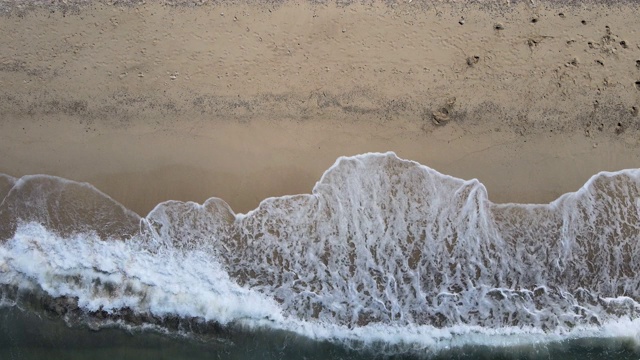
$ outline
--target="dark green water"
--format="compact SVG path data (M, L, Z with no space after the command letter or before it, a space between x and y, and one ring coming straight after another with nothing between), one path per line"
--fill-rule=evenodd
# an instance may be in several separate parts
M434 354L425 349L418 352L384 355L383 349L356 350L328 342L314 341L284 332L262 331L232 331L207 340L197 340L150 331L128 331L118 328L109 328L94 332L85 327L69 327L60 319L51 319L33 312L26 312L13 308L0 309L0 359L134 359L138 360L151 359L368 359L376 358L385 359L572 359L580 360L591 359L640 359L640 352L632 340L618 339L582 339L532 346L504 348L494 348L486 346L469 346Z

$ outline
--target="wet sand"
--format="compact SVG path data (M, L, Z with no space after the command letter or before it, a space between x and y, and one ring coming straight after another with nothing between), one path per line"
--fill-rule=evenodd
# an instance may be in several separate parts
M363 4L294 2L270 3L229 2L191 6L152 2L129 5L74 1L18 7L15 2L0 1L0 33L4 42L0 54L0 172L15 176L43 173L89 182L142 215L161 201L170 199L202 201L211 196L223 197L237 212L248 212L265 197L308 192L338 156L389 150L453 176L480 179L495 202L547 202L568 191L574 191L598 171L640 167L640 29L638 5L630 3L573 5L538 1L517 3L498 2L466 3L413 1Z

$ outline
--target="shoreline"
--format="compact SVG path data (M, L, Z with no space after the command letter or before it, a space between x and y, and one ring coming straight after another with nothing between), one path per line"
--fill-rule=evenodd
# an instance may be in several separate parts
M342 154L330 159L330 152L316 158L312 152L288 164L277 167L259 165L262 159L252 159L253 165L220 171L182 164L151 164L148 169L128 172L91 171L88 166L78 169L55 169L43 174L63 177L74 181L87 182L141 216L145 216L159 203L169 200L192 201L202 204L211 197L217 197L227 202L236 213L246 213L257 208L260 202L271 197L311 193L313 186ZM478 179L487 189L490 200L495 203L546 204L554 201L564 194L577 191L593 176L602 171L615 171L633 168L635 148L613 142L601 144L598 153L587 140L576 146L582 139L573 139L569 150L557 142L546 140L545 152L535 152L539 142L530 142L530 147L524 147L525 156L522 161L531 166L526 172L512 173L510 177L495 176L496 173L509 173L509 169L523 164L511 163L500 146L491 146L471 153L459 152L460 160L443 162L436 154L418 154L415 149L402 149L396 152L399 157L421 163L426 159L440 164L436 166L428 166L443 174L467 180ZM498 161L483 168L473 165L486 156ZM561 158L554 154L573 150L584 158L573 156ZM137 166L135 162L127 164L122 157L120 166ZM410 154L424 160L419 161L400 154ZM299 161L304 162L305 170L300 170L302 166ZM64 176L65 172L75 175L71 177ZM93 154L92 160L99 158L98 154ZM506 159L506 163L499 163L499 159ZM221 163L210 166L226 166ZM101 162L110 160L102 157ZM182 159L191 157L186 154Z
M577 6L545 2L500 5L421 2L342 6L287 2L275 4L207 4L199 7L165 6L156 3L125 7L96 2L73 11L30 10L21 15L0 16L0 28L8 45L0 57L0 172L13 176L41 173L88 182L142 216L163 200L203 201L210 197L221 197L238 213L252 210L266 197L307 193L339 156L390 151L449 175L465 179L478 178L486 187L493 202L546 203L567 192L576 191L595 173L640 167L640 50L640 44L633 36L640 32L635 4Z

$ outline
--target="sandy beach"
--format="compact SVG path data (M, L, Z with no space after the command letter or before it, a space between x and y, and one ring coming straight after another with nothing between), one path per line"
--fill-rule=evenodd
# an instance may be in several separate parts
M339 156L387 150L455 177L480 179L494 202L549 202L565 192L576 190L598 171L640 167L640 8L634 3L583 3L576 5L553 2L435 2L417 1L332 3L289 1L275 3L240 1L175 4L171 1L138 3L73 1L31 2L0 1L0 172L14 176L41 173L89 182L139 214L145 214L159 202L167 199L202 201L212 196L223 198L239 213L253 209L265 197L308 192Z

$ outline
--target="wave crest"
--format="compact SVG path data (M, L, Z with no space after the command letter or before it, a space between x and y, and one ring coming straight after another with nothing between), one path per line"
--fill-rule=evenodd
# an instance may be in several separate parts
M163 202L142 219L89 185L46 176L24 177L16 181L0 206L0 233L5 239L2 284L20 286L15 273L42 272L37 278L42 289L58 281L57 296L72 296L111 312L122 298L92 290L91 281L64 293L66 279L44 276L56 272L55 265L27 271L16 262L16 252L26 251L24 234L28 229L30 242L51 241L50 231L63 243L73 236L77 248L93 234L102 239L131 239L120 245L126 251L165 257L167 261L141 263L143 255L129 258L133 271L123 265L119 270L122 279L140 279L164 275L141 291L146 299L162 299L163 305L126 305L145 313L175 313L227 323L236 319L272 320L271 325L301 332L308 327L338 326L351 331L378 326L411 329L422 326L449 328L464 326L488 329L517 328L550 333L569 333L578 328L600 329L604 324L639 317L640 281L635 275L640 269L640 169L597 174L575 193L566 194L550 204L492 204L483 185L476 180L467 181L443 175L427 167L386 153L341 158L326 172L310 194L267 199L248 214L235 214L224 201L213 197L202 205L175 201ZM207 298L207 294L239 300L238 293L253 300L231 311L214 310L196 298ZM111 251L107 257L73 265L71 272L103 268ZM193 291L176 297L175 283L188 278ZM50 246L54 255L43 255L42 262L72 248ZM43 235L19 224L42 223ZM271 317L255 310L256 303L271 311Z

